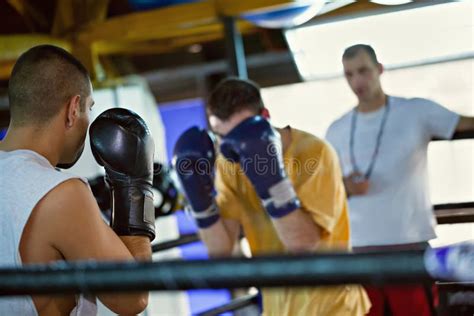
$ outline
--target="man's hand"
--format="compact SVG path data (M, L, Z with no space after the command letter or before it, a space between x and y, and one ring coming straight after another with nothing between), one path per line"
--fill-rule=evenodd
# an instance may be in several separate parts
M473 132L474 130L474 117L462 116L461 116L459 120L458 124L456 127L456 132Z
M357 172L355 172L346 177L343 179L346 190L348 196L357 195L363 195L367 194L368 191L370 186L369 181L361 174Z

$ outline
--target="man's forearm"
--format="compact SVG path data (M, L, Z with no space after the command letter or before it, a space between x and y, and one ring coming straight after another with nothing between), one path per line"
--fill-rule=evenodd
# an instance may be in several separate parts
M234 239L232 235L227 229L222 219L219 219L218 221L209 227L205 228L199 228L199 234L201 239L205 244L211 257L220 257L231 256L235 242L235 237Z
M132 255L137 261L150 261L152 252L151 251L150 239L146 236L120 236L120 238Z
M281 241L282 241L286 248L290 252L301 252L314 251L316 248L320 239L322 229L314 222L309 213L301 209L297 209L291 213L280 218L273 218L273 223Z
M103 293L99 295L100 300L109 308L113 311L122 315L135 315L142 312L148 304L148 298L149 294L147 290L140 292L131 292L120 294ZM149 237L145 236L119 236L134 258L138 261L151 261L151 246Z

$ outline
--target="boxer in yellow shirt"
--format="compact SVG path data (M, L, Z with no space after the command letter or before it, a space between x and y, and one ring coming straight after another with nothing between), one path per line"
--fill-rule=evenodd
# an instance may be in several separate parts
M231 254L242 227L250 245L252 255L307 252L325 249L349 250L349 227L346 198L336 154L330 146L314 136L290 127L275 130L263 116L265 111L258 87L251 82L238 79L227 79L219 84L210 96L208 104L209 121L214 132L220 136L220 155L215 159L214 144L208 133L195 127L188 130L179 138L174 150L174 162L184 190L191 206L191 212L196 220L201 236L211 256L227 256ZM363 288L357 284L327 287L263 289L263 314L268 315L365 315L371 307ZM213 170L214 165L216 171L214 183ZM214 194L214 184L218 195Z

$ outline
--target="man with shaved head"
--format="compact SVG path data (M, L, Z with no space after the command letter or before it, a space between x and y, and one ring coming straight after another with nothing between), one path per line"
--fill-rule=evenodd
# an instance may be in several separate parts
M120 181L114 173L125 179L128 171L119 170L112 158L127 159L123 157L109 157L115 153L107 149L109 138L113 141L113 135L103 135L104 127L127 132L128 127L122 128L119 121L125 119L138 130L147 137L147 130L141 118L128 112L110 110L94 122L96 127L91 135L92 146L96 159L105 167L109 183L115 189L114 198L118 205L114 215L116 219L110 227L103 221L97 204L85 179L56 170L72 166L80 157L89 125L89 113L93 104L91 83L87 71L81 63L65 50L51 45L42 45L30 49L19 58L13 69L9 83L10 126L5 138L0 144L0 233L0 267L11 267L34 263L48 263L56 261L95 260L149 260L151 254L150 241L154 236L154 226L148 219L150 195L141 194L151 178L148 173L141 173L137 177L143 180L141 186L136 185L132 193L117 185ZM96 301L94 297L68 295L52 296L28 296L0 298L0 315L96 315ZM138 314L147 306L148 293L131 293L120 295L101 294L97 297L109 308L119 314ZM142 168L149 170L150 150L144 150ZM139 207L126 199L137 196L142 203ZM146 145L153 148L153 141L148 136ZM146 221L137 214L147 215ZM125 153L135 148L124 148Z

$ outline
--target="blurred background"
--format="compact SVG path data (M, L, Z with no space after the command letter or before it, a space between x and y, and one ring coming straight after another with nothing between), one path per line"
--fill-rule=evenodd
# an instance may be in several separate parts
M218 81L230 75L250 78L261 85L263 97L275 126L291 126L308 131L322 138L331 122L356 105L356 100L343 77L341 59L344 48L356 43L365 43L373 46L385 68L382 80L385 91L392 95L429 98L463 115L474 115L473 91L474 45L474 7L472 1L379 1L313 0L309 1L269 0L204 0L0 0L0 140L4 135L9 123L7 87L10 71L20 54L35 45L48 43L60 46L73 53L86 65L93 79L95 104L92 119L110 107L124 107L133 110L145 119L155 138L157 163L168 166L175 141L181 133L192 125L207 127L204 105L208 94ZM468 140L431 142L429 149L429 169L431 197L434 204L474 202L474 141ZM228 302L233 294L226 290L153 293L145 315L189 315ZM197 229L178 205L163 212L171 215L157 217L158 243L194 233ZM438 238L431 244L440 245L474 238L474 223L438 225ZM197 242L155 253L154 260L172 258L208 258L203 245ZM103 173L87 148L76 166L69 171L91 179L99 178ZM159 199L177 198L158 192ZM104 308L100 315L110 315Z

